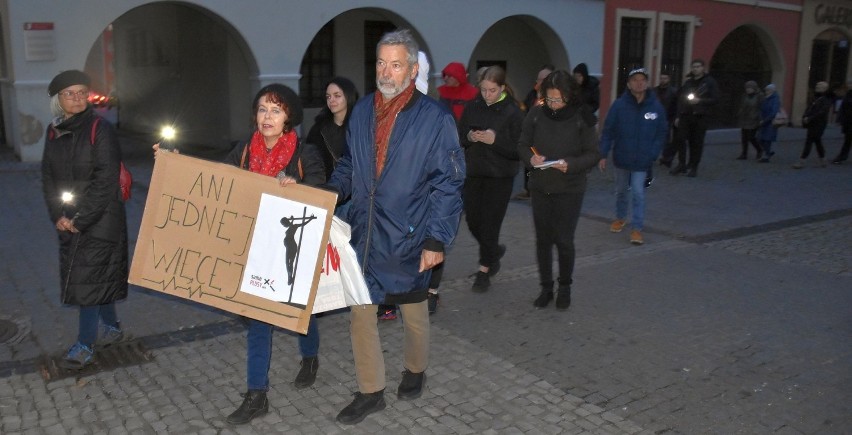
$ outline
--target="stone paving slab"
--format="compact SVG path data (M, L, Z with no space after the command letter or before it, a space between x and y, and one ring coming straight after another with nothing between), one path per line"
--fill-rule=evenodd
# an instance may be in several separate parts
M0 432L5 434L62 432L67 433L271 433L427 433L431 434L542 433L650 434L637 425L602 408L591 405L502 358L489 353L439 327L433 327L433 353L424 396L413 401L398 401L394 390L399 381L403 362L397 348L402 339L401 321L381 322L388 376L387 410L373 415L355 427L339 426L333 418L349 402L356 387L350 347L339 344L348 342L348 314L321 317L322 342L318 380L313 387L300 391L293 388L291 382L298 370L298 352L294 338L284 331L274 336L274 356L271 370L270 413L244 427L233 428L223 419L239 405L244 387L245 333L232 333L153 351L154 362L103 372L77 379L71 378L45 384L38 373L0 378Z
M804 136L802 129L783 129L777 155L770 165L732 160L738 153L735 131L710 131L699 178L671 177L661 169L649 195L644 246L629 246L625 234L608 233L613 204L611 175L592 172L578 231L574 306L566 313L531 308L538 284L529 201L511 201L502 234L509 249L491 291L481 296L468 291L477 261L476 245L464 224L448 257L439 312L433 319L433 355L426 395L412 402L399 402L389 393L387 410L353 428L338 426L332 418L351 398L354 382L346 314L322 317L321 375L316 387L299 393L289 384L298 367L294 338L277 333L272 398L276 411L244 428L223 427L223 417L238 405L244 384L244 334L233 332L233 316L137 287L118 309L126 329L154 348L155 362L70 380L46 383L31 367L39 356L64 350L76 334L76 312L57 303L56 243L42 203L37 165L0 160L0 314L32 329L20 342L0 344L0 433L265 433L288 430L297 433L496 433L845 433L852 424L852 323L849 243L852 211L852 164L792 171ZM129 137L125 155L137 181L127 210L132 234L138 227L152 165L149 147L140 137ZM382 325L391 391L399 380L399 321ZM839 145L837 128L828 128L825 141L830 157Z

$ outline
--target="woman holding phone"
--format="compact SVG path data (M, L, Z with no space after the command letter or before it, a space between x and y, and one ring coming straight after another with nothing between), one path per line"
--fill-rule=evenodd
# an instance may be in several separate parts
M467 170L463 196L466 221L472 234L479 244L479 268L471 291L480 293L490 288L490 278L500 270L500 259L505 253L505 246L499 244L499 234L511 195L514 178L519 169L517 143L521 133L522 113L506 84L506 72L499 66L491 66L484 73L479 85L480 93L477 98L466 106L458 123L459 134L464 151Z

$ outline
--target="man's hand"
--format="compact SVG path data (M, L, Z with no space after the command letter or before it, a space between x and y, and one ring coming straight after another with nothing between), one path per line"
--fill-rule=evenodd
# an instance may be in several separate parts
M431 251L424 249L421 255L420 267L419 272L421 273L434 267L439 264L443 262L444 258L444 252L439 252Z
M606 166L606 160L605 158L601 158L598 163L598 167L601 172L605 172Z

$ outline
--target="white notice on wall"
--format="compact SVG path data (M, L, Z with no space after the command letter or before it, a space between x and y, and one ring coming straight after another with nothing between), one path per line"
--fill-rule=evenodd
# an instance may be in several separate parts
M54 23L50 22L26 22L24 25L25 60L30 61L52 61L56 59L56 49L55 44Z

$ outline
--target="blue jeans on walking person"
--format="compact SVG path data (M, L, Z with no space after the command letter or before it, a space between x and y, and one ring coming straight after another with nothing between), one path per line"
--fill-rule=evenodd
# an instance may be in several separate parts
M99 320L102 320L104 324L113 327L118 327L118 321L114 303L109 303L100 305L84 306L79 306L79 319L78 342L90 348L97 342Z
M645 185L646 171L632 171L615 167L616 217L623 220L627 218L628 199L628 185L632 202L632 209L631 226L634 230L643 230L645 205Z
M271 362L273 325L253 319L249 319L247 339L247 386L249 390L260 390L267 391L269 387L269 379L268 374ZM307 335L298 335L299 350L302 358L317 356L320 340L317 322L315 316L311 315Z

